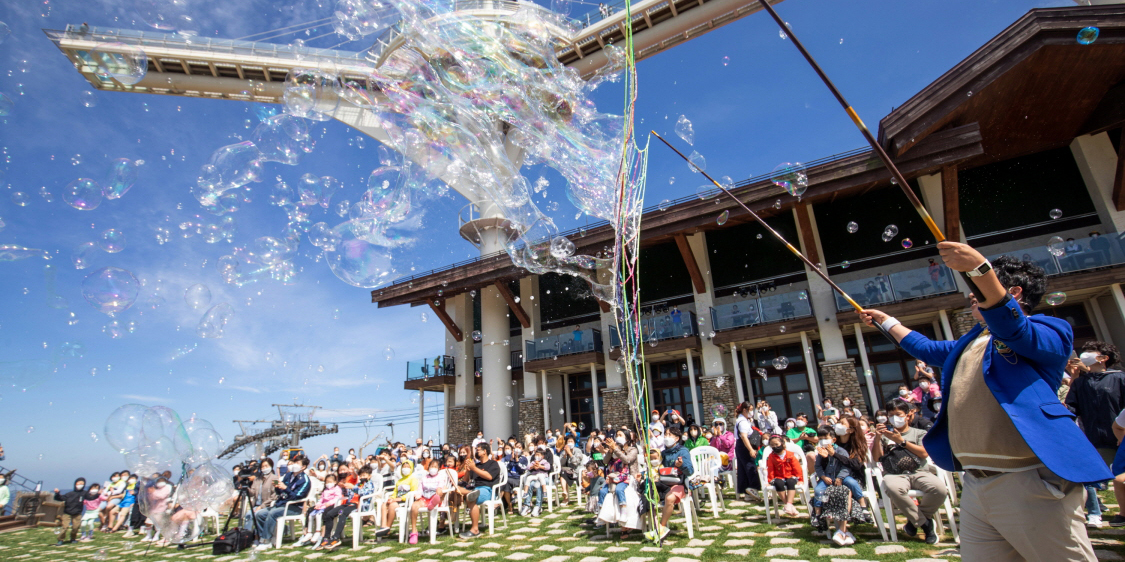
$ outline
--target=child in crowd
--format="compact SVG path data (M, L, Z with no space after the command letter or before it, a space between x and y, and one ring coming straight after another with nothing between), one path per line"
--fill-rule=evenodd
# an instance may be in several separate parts
M815 473L817 480L814 490L813 504L815 513L811 521L812 526L820 531L826 529L830 519L835 523L837 530L832 539L839 547L855 543L854 536L846 530L851 493L842 481L851 476L848 452L837 445L835 431L829 427L821 427L818 431L818 441ZM830 495L835 505L842 499L845 505L844 509L827 509L827 504L830 500Z
M611 456L612 459L604 472L605 476L605 484L598 493L599 503L599 508L605 498L611 490L614 492L619 509L624 507L626 502L625 490L628 486L629 468L622 459Z
M586 463L585 471L582 474L582 480L581 484L588 497L586 509L592 513L597 513L600 500L600 491L605 484L605 479L597 461L591 460Z
M784 513L792 518L799 515L793 503L796 493L797 484L803 481L804 475L799 459L793 451L787 449L785 445L785 437L778 435L772 435L769 440L771 451L767 459L767 480L773 486L780 499L784 501Z
M86 482L84 478L77 478L74 483L74 490L61 495L59 489L54 489L54 500L64 504L61 516L61 529L57 541L57 546L63 546L68 527L70 531L70 543L74 543L78 538L85 494L84 490Z
M137 479L136 475L129 475L124 491L124 495L117 506L112 513L114 520L109 532L115 532L128 522L134 504L136 499L136 487Z
M431 512L442 504L446 494L454 487L455 483L450 478L449 471L442 470L441 463L435 459L424 460L422 464L426 467L419 480L419 490L415 491L416 496L410 511L410 526L411 530L408 541L410 545L417 544L419 535L417 528L417 520L421 509L425 508Z
M91 542L94 538L94 533L98 526L100 515L99 508L102 502L101 487L98 483L93 483L83 500L84 511L80 522L81 532L81 536L78 542Z
M322 532L316 525L317 518L327 510L335 507L343 501L343 490L337 485L338 479L337 474L327 473L324 477L324 487L319 499L312 509L306 515L306 521L304 527L307 531L294 546L303 546L307 544L320 544ZM315 527L316 531L312 532Z
M538 449L534 452L532 461L529 466L526 478L526 482L523 493L524 493L523 505L521 509L521 516L531 513L533 517L538 517L540 513L540 507L543 495L543 487L547 484L551 467L550 463L545 458L545 453ZM534 508L531 504L531 496L534 492L535 496Z
M418 490L418 480L414 475L413 465L411 461L404 459L399 468L399 479L395 485L394 492L387 498L380 527L376 532L376 537L383 537L390 533L398 505L407 501L409 495Z

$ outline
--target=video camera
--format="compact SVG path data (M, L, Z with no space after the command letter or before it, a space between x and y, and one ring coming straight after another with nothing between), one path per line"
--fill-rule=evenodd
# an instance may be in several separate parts
M258 463L252 461L244 465L237 465L238 471L235 477L235 487L238 489L249 489L253 481L253 478L259 478L264 476L261 471Z

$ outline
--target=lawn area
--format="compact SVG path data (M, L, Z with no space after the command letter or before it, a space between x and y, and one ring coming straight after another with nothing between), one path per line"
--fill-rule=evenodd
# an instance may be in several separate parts
M885 544L874 525L861 525L854 529L858 542L851 547L838 548L807 525L807 519L782 519L769 526L762 506L733 501L728 497L725 509L717 519L707 510L701 510L694 539L689 539L680 514L673 517L672 532L659 547L635 534L627 541L618 540L616 531L606 540L604 527L596 529L583 525L590 515L570 504L536 519L510 516L508 527L470 542L443 536L432 546L424 534L420 544L412 546L392 540L373 541L373 527L365 527L365 539L358 550L351 550L350 537L339 551L314 553L309 547L294 549L287 543L281 549L212 558L209 546L179 551L174 547L148 548L136 539L124 540L118 535L100 535L92 542L55 547L54 529L42 528L0 534L0 560L87 561L97 560L146 561L208 559L231 561L252 560L256 562L315 559L396 562L518 561L525 562L686 562L694 560L723 561L740 559L819 562L875 560L889 562L961 560L949 531L937 545L928 545L918 539ZM1100 560L1125 560L1125 529L1103 528L1089 533ZM1113 502L1112 494L1105 495L1105 502Z

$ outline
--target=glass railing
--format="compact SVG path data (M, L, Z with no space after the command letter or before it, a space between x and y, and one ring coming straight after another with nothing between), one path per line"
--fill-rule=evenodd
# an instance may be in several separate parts
M674 311L669 313L645 316L641 318L641 337L645 342L661 341L692 336L697 334L697 324L696 315L689 311Z
M805 290L800 290L754 297L712 307L711 312L712 326L717 330L731 329L812 316L812 309Z
M837 282L841 289L847 293L862 306L866 307L917 299L937 295L952 293L958 290L952 271L946 267L935 263L925 267L887 274L879 274L873 277ZM837 311L848 311L854 309L844 298L836 294Z
M603 348L600 330L594 329L587 329L561 333L525 342L525 361L533 361L568 355L591 352L601 352Z
M455 376L455 370L454 358L450 356L442 356L433 358L424 358L420 360L407 362L407 381L416 380L423 380L438 376Z
M1121 264L1125 263L1125 250L1123 246L1122 235L1111 232L1103 235L1080 238L1063 238L1061 244L1057 242L1048 248L1049 239L1041 245L986 256L990 261L1002 255L1033 261L1042 267L1049 276Z
M523 365L523 352L517 350L513 350L510 354L510 365L512 369L522 369Z

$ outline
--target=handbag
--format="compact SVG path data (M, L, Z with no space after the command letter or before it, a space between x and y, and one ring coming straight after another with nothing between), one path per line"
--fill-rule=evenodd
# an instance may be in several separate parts
M662 467L658 469L658 479L661 484L668 486L673 486L682 484L683 480L679 469L675 467Z
M913 453L906 449L904 445L895 444L886 450L879 462L884 473L895 475L912 473L919 469L923 463L922 459Z
M255 538L255 533L248 529L237 527L219 535L213 542L212 555L223 555L235 553L250 549Z

